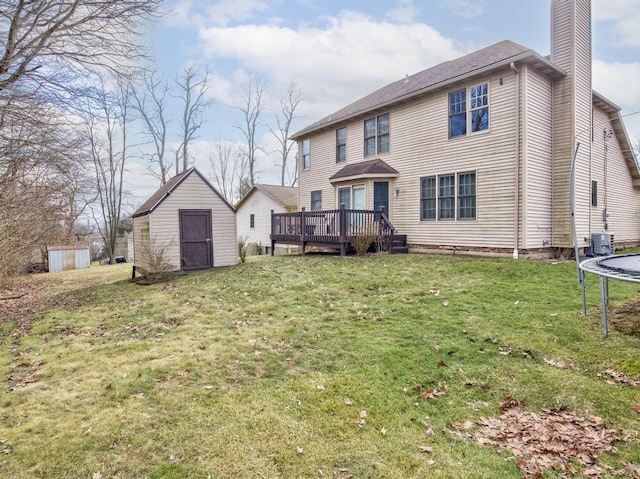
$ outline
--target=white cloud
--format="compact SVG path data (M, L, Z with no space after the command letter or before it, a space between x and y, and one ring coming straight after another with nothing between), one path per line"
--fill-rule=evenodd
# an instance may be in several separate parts
M640 24L640 2L637 0L594 0L592 12L594 21L605 22L611 24L610 33L613 37L614 42L618 42L620 47L640 47L640 30L638 27Z
M400 23L410 23L414 22L418 14L418 10L416 8L413 4L413 0L398 0L398 6L394 9L387 12L386 16L389 20L394 21Z
M444 37L429 25L415 23L403 25L386 22L379 22L364 14L342 11L337 17L327 18L324 29L300 24L296 29L271 25L245 25L228 28L204 28L199 32L204 52L211 59L235 59L244 70L266 75L272 83L285 84L294 79L300 87L305 101L300 107L308 123L328 114L370 92L393 81L462 54L450 39Z
M206 7L206 11L209 22L214 25L225 26L233 22L245 21L251 19L257 13L267 12L270 8L268 2L261 0L223 0L217 2L213 5Z
M445 0L440 2L440 7L448 9L454 15L464 18L473 18L482 15L485 10L484 0Z
M631 141L635 143L640 136L640 114L628 115L640 111L640 83L629 80L635 78L640 78L640 63L609 63L598 60L594 60L593 65L593 88L610 100L622 108L622 113L624 122Z

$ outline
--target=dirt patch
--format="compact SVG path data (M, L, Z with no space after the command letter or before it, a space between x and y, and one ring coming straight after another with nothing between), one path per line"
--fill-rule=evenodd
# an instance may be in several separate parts
M621 333L640 337L640 299L636 299L617 305L608 314L608 320L611 327Z

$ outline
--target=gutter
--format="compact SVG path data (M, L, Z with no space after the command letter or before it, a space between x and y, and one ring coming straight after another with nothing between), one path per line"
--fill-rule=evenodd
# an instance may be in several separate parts
M516 62L536 62L552 71L546 75L550 75L564 77L566 73L548 60L531 50L527 50L514 56L456 76L447 79L395 98L386 101L348 115L342 116L334 119L330 116L326 118L323 124L318 123L323 119L291 135L290 139L296 141L311 134L344 122L349 121L366 116L374 112L394 105L403 103L412 99L438 90L449 86L475 77L484 75L495 70L512 65Z
M514 232L514 243L513 258L518 259L519 254L518 250L519 236L519 223L520 217L519 213L520 203L520 131L521 127L520 122L520 100L520 71L515 67L515 62L510 62L510 69L514 72L516 79L516 104L515 127L516 134L514 135L515 139L515 144L514 148L515 152L515 168L514 166L515 191Z

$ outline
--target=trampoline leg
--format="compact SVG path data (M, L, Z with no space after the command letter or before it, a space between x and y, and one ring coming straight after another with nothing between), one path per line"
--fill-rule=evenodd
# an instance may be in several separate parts
M582 315L585 316L587 315L586 294L585 289L585 276L584 271L580 270L579 273L579 280L581 284L582 300Z
M601 276L600 278L601 300L602 314L603 332L603 336L606 337L608 336L607 311L608 295L608 278Z

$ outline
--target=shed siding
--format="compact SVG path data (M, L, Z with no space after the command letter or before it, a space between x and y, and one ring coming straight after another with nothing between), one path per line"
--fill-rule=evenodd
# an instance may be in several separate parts
M149 214L133 218L133 224L134 264L142 270L150 271L149 255L151 251Z
M203 182L197 174L192 173L149 215L150 227L150 240L160 247L167 247L167 259L173 266L177 270L181 269L180 254L179 209L193 209L212 210L212 219L213 267L237 265L237 237L235 213L207 184Z
M81 246L79 247L71 247L59 247L61 248L51 247L48 248L48 256L49 272L58 272L77 269L82 269L89 268L90 264L90 252L88 247Z
M522 191L524 216L523 244L525 248L539 248L551 241L552 227L552 209L551 205L552 191L552 86L549 80L530 68L526 68L522 70L523 80L524 101L523 114L523 145L522 149L523 167Z
M247 199L246 198L238 208L237 215L238 238L246 237L248 243L255 243L262 246L270 246L271 222L271 210L277 213L285 213L286 209L279 203L263 192L256 188ZM250 227L250 215L254 213L255 223L253 228Z

